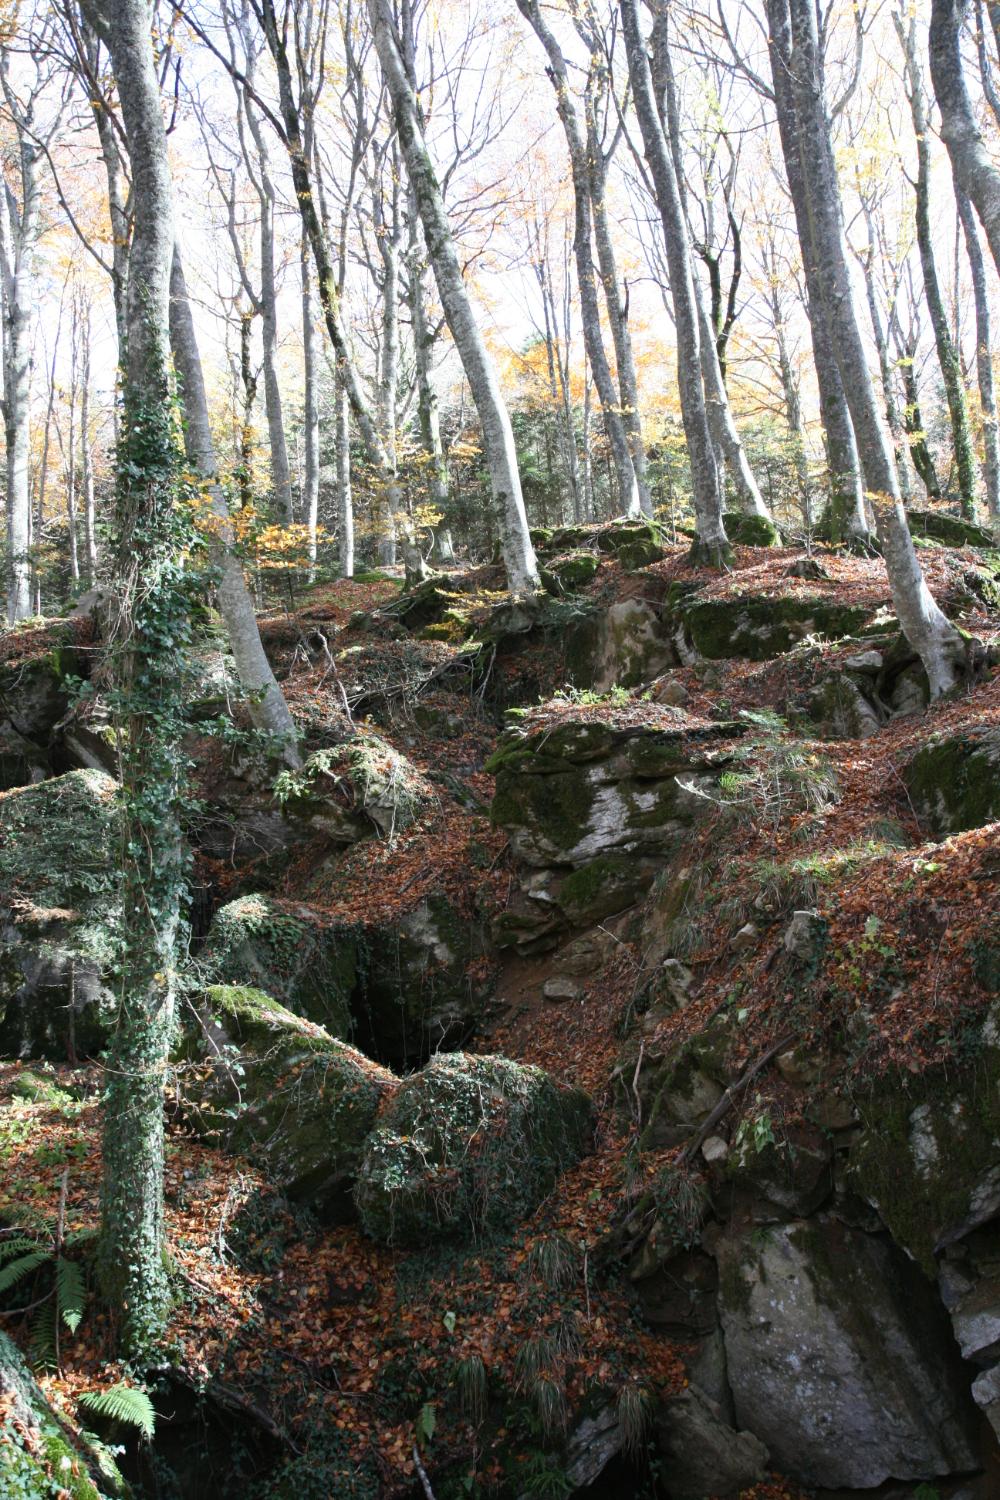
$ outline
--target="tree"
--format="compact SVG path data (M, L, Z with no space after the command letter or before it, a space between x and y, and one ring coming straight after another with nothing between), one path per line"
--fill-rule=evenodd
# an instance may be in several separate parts
M180 666L189 636L189 584L184 555L192 534L179 494L179 455L170 386L169 345L169 286L174 247L174 207L153 45L151 0L115 0L104 19L127 140L135 208L128 266L127 343L122 355L122 404L114 524L115 613L109 664L118 745L122 826L122 910L118 1023L111 1046L105 1102L100 1260L103 1285L119 1319L121 1347L132 1360L149 1359L163 1334L169 1298L164 1239L163 1186L163 1094L174 1021L176 966L186 886L179 824L184 758L179 744L184 682Z
M656 105L649 60L640 28L637 0L620 0L624 39L635 107L661 220L668 263L677 339L678 383L682 416L691 467L697 538L692 550L694 557L718 565L726 560L730 549L724 528L715 461L706 408L701 362L699 322L685 214L672 155Z
M517 464L513 432L495 368L482 337L462 275L440 187L424 141L418 104L404 64L398 35L388 0L367 0L375 45L389 95L407 171L423 226L428 253L446 319L460 357L479 416L491 482L494 510L509 587L514 592L537 588L539 581L534 551L530 539Z
M801 167L820 288L834 352L848 402L895 606L904 634L925 665L932 697L951 689L965 654L963 640L935 603L918 562L902 505L891 443L872 385L847 261L839 186L833 154L813 0L768 0L769 40L776 101L786 162L791 158Z
M957 182L973 204L983 226L996 267L1000 273L1000 169L993 162L976 119L966 85L960 47L961 30L967 0L932 0L929 34L930 69L933 88L941 115L941 134L949 153Z

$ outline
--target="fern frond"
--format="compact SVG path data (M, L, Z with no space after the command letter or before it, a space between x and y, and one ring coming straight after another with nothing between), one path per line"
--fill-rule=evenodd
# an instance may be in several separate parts
M56 1264L55 1284L59 1315L72 1333L76 1332L82 1318L86 1301L86 1292L83 1271L79 1263L60 1256Z
M19 1235L7 1240L0 1241L0 1266L14 1257L28 1251L36 1250L40 1248L37 1240L26 1235Z
M119 1384L105 1390L86 1393L79 1398L78 1404L89 1413L138 1428L146 1438L151 1439L155 1429L156 1413L149 1397L143 1390Z
M29 1358L34 1368L42 1370L55 1370L57 1363L56 1314L55 1300L48 1297L37 1310L31 1322L31 1330L29 1344Z
M9 1289L43 1264L51 1260L52 1250L35 1248L28 1253L23 1255L18 1260L11 1261L0 1270L0 1293Z

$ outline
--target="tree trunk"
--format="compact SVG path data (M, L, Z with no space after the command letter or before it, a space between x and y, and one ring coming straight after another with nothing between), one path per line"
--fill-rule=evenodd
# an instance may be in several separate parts
M176 970L185 877L179 821L184 760L180 747L184 681L182 659L190 628L182 557L188 530L177 508L178 457L170 408L168 340L169 282L173 245L173 201L161 104L151 42L152 8L148 0L119 0L110 12L109 43L129 152L136 210L129 264L127 326L115 523L115 625L110 669L119 753L123 829L120 1009L106 1076L100 1262L103 1287L117 1313L123 1353L135 1361L149 1360L161 1340L169 1303L163 1208L163 1092L174 1023Z
M91 336L91 306L88 300L85 306L81 332L81 413L80 418L81 462L86 570L88 588L94 587L97 578L98 560L97 552L93 454L90 426Z
M692 551L696 558L718 565L728 560L730 550L722 519L716 467L708 421L701 365L699 325L686 221L670 147L667 142L656 105L648 56L639 25L638 0L620 0L624 40L633 95L647 162L652 178L664 235L677 340L678 382L682 417L691 469L697 539Z
M301 237L300 260L304 390L303 415L303 463L302 512L308 531L308 551L310 567L310 581L314 581L317 560L318 507L319 493L320 437L317 366L311 285L310 251L304 229Z
M427 317L425 271L426 248L415 202L411 202L407 294L411 323L417 393L417 406L420 435L429 470L428 494L432 506L443 513L447 512L449 495L448 472L441 435L439 402L431 370L431 352L433 341Z
M348 397L338 376L335 372L334 383L335 447L338 517L338 552L341 575L346 578L354 577L354 526L352 493L349 415L350 411Z
M990 524L995 530L1000 529L1000 433L998 422L992 358L991 317L984 262L976 224L969 198L955 181L956 200L965 240L973 288L976 317L976 363L981 405L985 487Z
M460 356L478 412L490 474L495 512L509 587L514 593L539 587L537 566L529 534L518 470L513 432L494 366L478 327L459 264L441 192L424 140L416 99L405 70L388 0L367 0L372 29L410 181L424 229L425 238L446 320Z
M301 765L294 724L284 698L264 652L253 606L239 559L232 552L232 529L225 493L219 481L201 362L179 248L175 246L171 268L169 330L171 347L180 385L186 420L184 439L188 460L212 500L212 556L219 575L217 594L239 679L254 726L271 737L282 760L290 767Z
M976 504L975 465L964 384L959 359L951 333L939 282L933 244L930 209L930 129L917 46L916 19L911 14L906 27L895 13L894 20L904 54L910 106L917 150L916 209L916 233L925 293L949 414L961 509L966 519L974 519Z
M879 308L874 269L875 263L876 239L870 206L862 200L862 210L865 218L868 240L866 252L860 258L866 292L866 299L879 366L886 416L893 441L902 498L905 504L911 500L909 465L907 461L908 448L903 420L900 415L888 343Z
M20 206L9 190L0 212L4 222L0 234L0 267L2 271L4 391L3 406L6 445L7 517L7 620L10 625L28 617L32 611L30 546L31 542L30 423L31 378L31 321L35 301L34 264L40 205L40 188L38 180L38 148L22 129L17 147L20 195Z
M1000 273L1000 169L995 165L979 128L965 82L960 47L961 31L967 0L932 0L929 34L930 71L934 90L941 116L941 135L947 147L957 181L973 204L984 228L996 267Z
M767 0L773 75L787 69L791 85L792 118L785 120L781 138L789 140L801 165L812 227L812 243L834 351L850 409L895 606L904 634L923 662L934 698L954 685L957 667L965 655L963 639L936 605L920 568L903 510L891 444L872 385L853 294L844 241L842 211L824 95L814 0Z

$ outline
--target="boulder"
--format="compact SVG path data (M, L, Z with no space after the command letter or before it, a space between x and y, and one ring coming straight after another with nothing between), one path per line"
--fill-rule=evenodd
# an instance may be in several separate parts
M867 739L880 729L886 718L885 711L874 701L874 692L869 696L848 671L831 673L809 693L807 711L823 736L835 739ZM859 671L862 680L871 689L870 680ZM877 658L881 667L881 655L873 651L872 656Z
M737 1225L719 1240L720 1309L737 1420L766 1444L776 1467L802 1484L826 1487L874 1487L889 1479L930 1479L978 1467L973 1408L945 1314L919 1271L883 1236L871 1236L823 1216L776 1225L749 1236Z
M927 538L949 547L967 547L993 548L996 544L990 531L986 528L944 512L925 509L909 509L906 514L912 536Z
M118 919L118 879L114 856L117 833L116 782L98 770L80 770L0 795L0 1054L19 1057L46 1056L61 1060L94 1053L105 1043L117 1006L105 979L113 959Z
M568 719L554 728L535 728L529 723L506 730L487 768L496 774L496 792L491 810L491 821L508 832L515 857L529 866L584 866L601 857L643 854L663 856L671 851L680 837L712 804L699 794L701 786L715 787L728 756L715 742L733 731L732 726L677 723L677 728L652 726L617 730L611 721Z
M1000 729L984 724L971 727L959 735L936 734L930 737L904 769L903 778L916 811L929 825L938 838L1000 820Z
M696 594L682 598L676 606L676 617L694 651L707 659L746 658L760 662L788 652L811 634L833 639L857 633L872 612L867 606L844 604L833 595L790 593L776 597L751 595L717 596Z
M375 1239L389 1244L424 1245L435 1239L466 1238L507 1228L532 1210L549 1193L559 1173L578 1159L589 1143L592 1126L591 1104L582 1091L558 1088L542 1070L505 1059L453 1053L436 1055L422 1070L404 1080L366 1144L355 1195L363 1229Z
M627 599L611 605L598 616L590 673L584 674L587 680L574 678L597 693L608 693L613 687L630 688L645 685L678 662L676 651L661 615L652 604L640 599Z
M30 783L50 773L49 755L58 725L68 709L70 701L63 675L68 671L83 672L85 668L79 653L60 641L51 627L25 630L17 657L0 662L0 791Z
M717 1405L693 1382L683 1394L664 1403L656 1423L658 1444L668 1476L671 1500L702 1500L707 1494L723 1500L755 1485L764 1478L768 1465L768 1450L753 1433L736 1431L723 1420Z
M275 791L286 813L338 842L351 843L375 831L390 838L410 827L435 798L434 788L424 775L382 737L366 731L311 754L300 769L282 772L276 780Z
M189 1025L184 1047L186 1067L179 1074L184 1116L197 1132L228 1150L251 1154L289 1198L311 1205L326 1218L342 1218L350 1206L349 1189L380 1105L397 1084L393 1075L315 1024L297 1016L259 990L233 985L208 986L197 1006L197 1025Z
M776 525L767 516L728 511L723 513L723 521L728 539L733 544L755 547L772 547L781 545L781 535Z

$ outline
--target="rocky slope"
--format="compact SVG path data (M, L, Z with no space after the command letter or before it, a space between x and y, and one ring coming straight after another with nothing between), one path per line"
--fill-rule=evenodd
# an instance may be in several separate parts
M985 1497L997 1493L1000 1419L1000 559L985 546L939 545L932 516L921 557L937 597L982 646L962 695L927 710L922 672L897 631L878 559L742 545L730 575L695 571L649 527L581 528L543 537L546 595L511 603L492 569L441 576L405 595L391 579L320 586L262 627L309 752L303 772L276 777L230 694L225 652L206 628L202 693L191 709L195 901L171 1096L168 1210L178 1289L171 1364L152 1393L160 1416L151 1450L111 1428L136 1495L411 1496L481 1495L783 1496L810 1493ZM0 893L0 1246L27 1235L85 1268L99 1189L100 1050L114 1020L114 759L97 692L77 699L72 684L99 654L91 623L77 620L0 637ZM0 1419L16 1436L54 1423L72 1445L80 1394L118 1381L99 1310L64 1334L29 1421L0 1362ZM0 1295L9 1314L46 1292L52 1257ZM26 1349L38 1330L29 1312L7 1323ZM78 1448L79 1473L102 1493L92 1454Z

